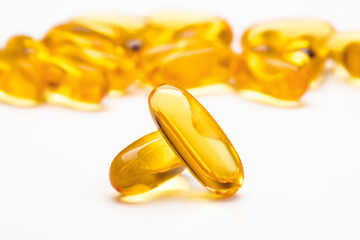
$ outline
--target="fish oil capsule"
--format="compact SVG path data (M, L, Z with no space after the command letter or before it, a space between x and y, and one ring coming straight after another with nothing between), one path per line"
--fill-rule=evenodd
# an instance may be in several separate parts
M144 19L130 16L114 15L85 15L72 19L71 23L79 24L102 34L113 41L116 47L122 47L124 50L135 51L135 52L139 50L143 47L143 33L145 29Z
M41 43L29 37L23 36L15 36L9 40L4 50L0 51L0 91L2 92L1 96L2 100L14 105L25 106L30 106L42 101L44 92L46 85L42 71L44 67L44 63L43 59L46 58L46 50Z
M103 71L100 71L95 67L89 64L79 61L75 61L59 57L51 56L48 67L44 71L48 85L48 101L74 108L81 110L91 110L92 107L97 107L97 105L107 93L109 88L109 84ZM90 104L95 104L94 106Z
M155 45L164 44L181 39L188 38L194 38L207 39L213 41L221 41L228 45L231 43L233 34L229 25L226 21L219 17L202 13L168 12L163 12L150 15L146 18L146 29L145 34L149 45Z
M311 68L308 55L304 53L296 51L282 58L273 57L263 54L248 53L246 56L242 55L237 56L235 63L234 74L235 79L234 84L235 88L239 90L244 95L258 101L269 103L280 106L291 106L296 105L297 101L306 91L311 81L312 74Z
M172 150L167 144L159 132L153 132L139 139L120 152L114 159L110 168L110 181L115 190L125 195L132 195L146 192L160 185L166 181L180 174L185 168L181 162Z
M159 130L171 147L191 173L209 190L218 194L225 196L229 196L235 193L242 185L244 176L242 164L239 157L231 143L217 123L198 101L187 92L171 85L161 85L153 90L149 97L149 108L155 123L157 124Z
M120 95L134 82L137 77L137 73L134 69L137 67L135 62L127 58L120 58L116 55L95 50L86 48L80 48L69 45L65 46L50 52L54 56L61 57L62 59L66 59L69 61L81 62L91 66L95 70L94 74L104 73L104 77L107 82L109 82L109 89L112 95Z
M192 88L208 86L214 84L222 84L227 83L231 75L231 69L232 59L234 56L232 50L227 46L220 42L195 39L186 39L167 44L156 46L145 50L142 56L142 67L144 72L143 81L153 86L165 83L175 84L188 89Z
M115 52L116 48L115 44L113 40L109 38L101 32L97 31L96 30L78 23L73 23L72 22L59 25L50 30L45 36L43 40L44 44L51 50L53 49L55 50L60 48L64 46L71 45L77 46L81 48L87 48L94 49L100 51L111 52Z
M331 57L344 69L348 72L348 73L357 83L360 78L360 32L339 32L334 35L329 42L329 46L331 50Z
M138 77L138 55L143 46L143 41L140 37L143 27L143 23L140 19L127 17L115 16L111 16L90 15L73 19L71 22L58 26L51 30L44 39L44 42L53 54L62 56L73 60L80 59L87 62L95 67L97 67L106 73L106 77L110 83L110 91L116 95L123 93L129 85L131 85Z
M327 59L328 53L327 41L334 31L333 27L329 23L320 20L306 19L288 19L286 20L275 20L257 24L249 28L244 34L242 38L242 45L245 55L249 52L258 53L265 56L280 58L296 51L302 52L308 55L312 73L311 79L312 83L317 81L323 70L325 60Z

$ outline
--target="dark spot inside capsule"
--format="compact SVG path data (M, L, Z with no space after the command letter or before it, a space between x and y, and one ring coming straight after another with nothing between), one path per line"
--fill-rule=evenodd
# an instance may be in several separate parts
M128 41L127 40L126 47L129 49L133 51L137 51L141 49L142 45L142 41L138 39L132 39Z
M314 51L312 49L308 48L304 48L299 50L303 52L306 54L311 58L313 58L315 55Z

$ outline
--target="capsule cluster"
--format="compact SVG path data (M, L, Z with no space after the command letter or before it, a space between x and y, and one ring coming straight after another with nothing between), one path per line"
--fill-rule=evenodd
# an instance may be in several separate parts
M324 69L324 63L330 56L354 78L360 78L360 33L336 33L331 25L324 21L308 19L293 19L270 21L252 26L245 31L241 39L242 51L239 55L229 47L234 36L228 23L220 17L205 14L169 12L150 15L144 18L137 18L125 16L95 15L79 17L54 27L40 41L26 36L16 36L10 39L0 53L0 99L9 103L23 106L36 104L47 101L83 108L99 103L107 95L123 95L131 85L150 87L165 83L178 85L187 89L209 86L215 84L227 84L242 93L256 93L279 101L294 102L298 101L308 88L319 83Z

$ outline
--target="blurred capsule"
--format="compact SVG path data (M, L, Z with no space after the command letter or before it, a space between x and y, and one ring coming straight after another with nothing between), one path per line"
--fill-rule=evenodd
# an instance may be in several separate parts
M153 86L165 83L178 85L187 89L192 88L208 86L214 84L224 84L229 80L231 73L231 68L233 53L231 49L223 43L214 41L194 39L186 39L153 47L145 50L142 56L142 67L144 71L143 81Z
M275 105L290 106L297 105L296 102L306 91L311 81L312 72L309 60L309 56L305 53L295 51L281 58L264 54L259 54L250 52L245 55L238 56L235 62L234 76L235 78L234 85L241 93L250 98Z
M42 71L45 66L44 60L47 56L46 48L38 41L26 36L15 36L9 40L4 50L0 51L0 82L1 100L11 104L22 106L30 106L43 101L44 92L46 87L46 82Z
M328 52L327 41L334 31L333 27L328 23L320 20L304 19L289 19L285 20L276 20L257 24L249 28L244 34L242 38L242 46L246 57L247 52L257 53L269 58L282 58L287 55L297 51L308 55L312 73L311 74L311 81L315 82L321 78L319 78L323 70L325 62L328 56Z
M192 38L205 39L213 41L221 41L228 45L231 43L233 34L229 25L225 20L220 17L202 13L176 12L165 12L149 15L146 19L146 37L148 44L152 46L162 44L164 44L181 39Z
M116 94L120 94L124 92L128 86L132 84L138 77L138 61L139 53L143 46L143 41L140 37L143 30L143 24L141 20L136 18L117 16L109 16L91 15L75 18L70 22L56 27L50 31L44 39L44 42L52 54L61 56L75 61L79 59L106 73L106 77L110 83L110 91Z
M356 80L358 83L358 79L360 79L360 32L339 32L334 35L329 42L329 46L331 50L331 57L350 74L350 76L354 78L359 78Z
M92 110L97 109L98 105L107 93L109 88L109 84L105 76L104 72L85 62L72 60L57 56L58 57L52 56L49 60L49 66L44 71L48 85L48 101L74 108L81 110Z
M136 63L130 59L124 56L117 56L113 54L99 51L87 48L80 48L72 45L68 45L60 48L55 51L51 51L53 56L61 57L61 59L65 59L69 61L77 62L81 62L88 65L91 65L93 69L98 71L100 73L94 72L96 74L103 73L106 80L110 83L109 91L112 91L112 95L119 95L123 93L137 78L137 73L135 70L137 67Z

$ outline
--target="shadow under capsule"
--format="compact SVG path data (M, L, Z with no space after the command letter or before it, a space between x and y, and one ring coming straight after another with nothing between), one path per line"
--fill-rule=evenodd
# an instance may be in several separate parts
M174 200L183 201L221 201L225 200L227 201L236 199L239 196L225 197L221 196L208 192L205 188L204 190L196 189L191 189L189 181L185 176L177 176L177 177L150 191L142 194L134 195L125 195L115 196L114 199L117 203L118 202L125 204L142 204L154 202L159 201Z

